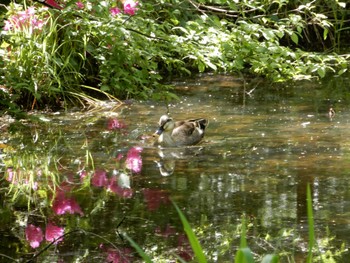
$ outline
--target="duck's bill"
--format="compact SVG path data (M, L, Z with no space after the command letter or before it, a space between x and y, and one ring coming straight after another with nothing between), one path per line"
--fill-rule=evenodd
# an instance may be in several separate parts
M159 127L157 131L156 130L155 135L161 135L162 134L164 130L163 127Z

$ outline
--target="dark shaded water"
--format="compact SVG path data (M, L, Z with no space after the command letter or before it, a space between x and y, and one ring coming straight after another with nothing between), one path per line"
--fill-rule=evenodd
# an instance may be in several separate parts
M282 84L271 84L253 79L243 80L227 76L211 76L205 75L192 80L180 81L176 83L180 101L171 103L168 108L163 103L147 102L134 102L116 109L114 114L109 110L85 113L50 114L45 116L46 123L38 125L23 123L27 130L17 126L9 128L9 134L2 139L17 152L28 153L25 157L41 164L50 160L50 154L61 157L56 164L60 178L68 178L89 167L105 170L110 178L120 165L115 158L135 145L143 147L142 157L143 163L141 174L131 175L130 190L108 191L104 187L78 188L73 192L85 215L53 215L42 207L50 207L50 201L31 206L31 212L26 212L27 203L23 200L8 204L11 195L7 195L6 181L2 182L3 216L11 219L2 219L3 246L0 253L13 256L31 254L35 251L25 243L23 229L27 221L44 225L48 217L66 226L65 232L79 228L98 235L75 233L68 236L58 247L58 253L43 254L45 259L60 259L66 262L77 261L79 257L85 262L103 262L107 257L101 253L107 251L108 239L120 249L129 249L127 243L117 233L126 233L145 249L158 262L167 261L175 253L189 259L191 254L177 214L169 200L174 200L185 214L211 260L219 262L231 262L239 243L239 231L242 215L246 215L249 225L248 244L255 253L262 255L285 251L284 262L304 260L307 250L306 186L310 183L313 195L316 234L320 243L336 237L325 249L333 248L333 254L344 242L346 250L350 241L350 163L349 94L346 77L329 79L322 83L310 82ZM147 136L155 131L159 117L168 110L175 120L206 116L210 121L204 141L197 147L161 149L154 147ZM124 129L108 130L107 122L115 117L126 125ZM329 118L329 107L335 108L336 116ZM336 262L346 262L347 252ZM21 254L16 253L14 247L20 247ZM16 164L16 158L10 162Z

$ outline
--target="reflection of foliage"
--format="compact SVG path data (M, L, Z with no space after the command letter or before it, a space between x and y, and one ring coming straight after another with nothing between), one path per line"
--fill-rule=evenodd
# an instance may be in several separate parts
M24 247L29 244L33 248L42 248L44 243L53 242L61 235L77 228L88 230L92 227L92 220L86 218L86 215L100 219L101 213L105 208L105 203L118 196L122 198L130 198L133 194L130 175L140 173L142 166L141 147L127 147L128 151L122 150L118 156L104 154L109 158L103 160L103 165L98 162L100 169L95 169L94 162L98 160L93 158L87 138L77 139L73 146L67 137L62 135L66 132L51 125L49 120L45 118L45 122L40 122L47 132L42 134L37 127L39 121L33 121L23 125L13 124L9 129L12 133L6 143L1 146L4 152L2 156L4 175L4 188L2 193L9 209L2 209L0 213L9 219L16 217L16 221L11 224L11 229L5 231L20 233L10 233L19 237L17 245L22 243ZM123 122L115 119L97 120L96 123L104 125L102 132L109 131L106 137L127 136L120 134L125 131L126 125L109 125ZM106 247L106 253L114 257L120 256L115 249L111 251ZM89 198L94 192L99 193L98 198ZM30 213L24 212L17 210L30 211ZM14 210L16 215L11 215ZM94 244L97 248L100 244ZM4 242L9 245L13 243ZM43 253L43 258L47 254Z

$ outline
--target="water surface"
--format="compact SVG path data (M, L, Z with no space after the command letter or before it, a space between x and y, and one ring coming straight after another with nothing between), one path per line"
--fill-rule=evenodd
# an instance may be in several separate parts
M8 143L14 145L21 143L23 149L32 153L55 141L55 153L63 157L59 163L62 178L68 177L92 163L95 169L104 169L110 177L118 167L117 155L125 155L130 147L142 146L142 173L131 175L130 192L114 193L101 188L93 188L89 191L77 191L75 194L84 212L83 216L74 219L65 217L58 219L71 227L81 227L110 240L121 249L129 246L117 233L126 233L158 260L172 257L173 252L189 259L192 255L178 217L170 201L175 201L187 217L211 260L219 262L231 262L239 243L239 225L244 214L250 224L248 235L248 244L254 252L260 255L283 251L287 252L286 260L291 258L304 260L307 250L306 187L309 182L312 189L316 232L320 240L327 237L326 228L335 239L332 244L339 249L342 242L348 247L350 239L350 183L348 179L350 166L349 117L347 78L326 80L322 82L306 82L274 84L258 79L205 75L190 79L174 81L180 100L168 103L134 101L115 109L106 106L104 110L86 112L54 113L42 116L47 121L41 125L23 124L29 128L22 137L12 136ZM202 143L193 147L161 149L152 145L152 133L156 130L159 117L167 112L175 119L208 118L210 123ZM59 246L61 252L56 257L69 262L86 253L87 246L92 258L102 262L101 243L106 244L106 240L97 240L88 235L72 235ZM108 120L114 118L124 123L125 128L112 130L108 129ZM283 231L291 233L285 239L281 238ZM330 117L329 108L334 108L335 115ZM338 262L346 261L346 254ZM276 239L265 239L268 234ZM7 250L0 252L6 254Z

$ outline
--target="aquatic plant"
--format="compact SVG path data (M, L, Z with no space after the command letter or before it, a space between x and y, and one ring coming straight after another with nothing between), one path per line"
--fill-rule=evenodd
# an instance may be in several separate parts
M322 262L337 262L333 259L346 251L343 246L340 250L332 252L328 250L326 255L321 251L317 244L317 240L315 234L312 201L310 186L308 183L307 188L307 201L306 199L307 207L308 229L309 234L308 247L308 252L306 262L317 262L313 260L314 256L317 261L322 260ZM182 223L185 232L190 243L192 249L196 258L196 262L204 263L208 260L205 255L205 249L202 248L199 241L185 216L179 208L176 203L172 202ZM243 215L242 219L240 233L240 244L235 256L234 261L236 263L252 263L256 262L255 257L257 256L251 250L248 245L247 240L246 218ZM130 237L126 233L125 237L136 250L145 262L152 262L150 256ZM261 262L264 263L279 263L281 258L276 250L273 254L269 254L262 256ZM176 258L181 262L187 262L178 255ZM291 262L295 262L293 258L290 258ZM283 255L282 251L281 255Z

